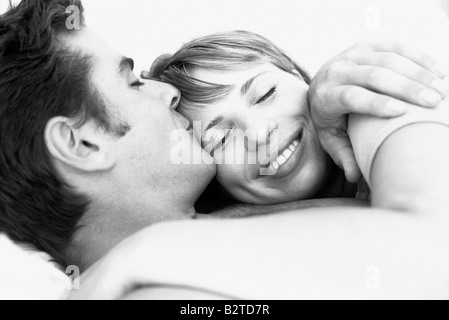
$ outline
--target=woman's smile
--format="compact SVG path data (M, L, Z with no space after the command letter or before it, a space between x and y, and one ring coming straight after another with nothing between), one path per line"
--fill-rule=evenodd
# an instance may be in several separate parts
M305 147L305 141L304 137L305 131L304 127L302 127L290 137L288 139L284 145L280 147L276 153L278 155L275 159L271 160L269 166L266 168L260 167L260 178L265 179L279 179L284 178L288 176L294 172L298 167L300 167L306 151L304 145Z

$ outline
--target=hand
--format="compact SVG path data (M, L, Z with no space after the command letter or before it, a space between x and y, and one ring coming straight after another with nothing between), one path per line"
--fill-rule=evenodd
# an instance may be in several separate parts
M320 70L312 81L309 92L309 100L312 113L312 117L317 129L319 138L325 150L333 159L338 166L344 170L347 180L351 182L357 182L361 176L360 170L355 159L353 149L346 132L347 128L347 114L352 113L364 114L382 118L390 118L402 115L406 112L408 106L413 105L429 108L436 107L449 93L449 83L443 80L449 73L449 68L423 53L404 44L393 42L367 42L357 44L328 62Z

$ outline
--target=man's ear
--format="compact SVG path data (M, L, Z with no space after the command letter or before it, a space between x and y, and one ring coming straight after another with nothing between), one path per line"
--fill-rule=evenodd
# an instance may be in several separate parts
M75 169L88 172L105 171L112 169L115 165L116 160L107 148L110 141L103 132L90 122L88 122L80 127L76 127L73 120L63 117L55 117L50 120L46 126L44 135L46 146L52 157L69 166Z

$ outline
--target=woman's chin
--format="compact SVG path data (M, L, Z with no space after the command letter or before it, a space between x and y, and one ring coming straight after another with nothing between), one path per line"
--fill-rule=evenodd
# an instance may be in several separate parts
M307 188L307 191L303 188L298 188L298 186L290 188L285 188L285 186L280 186L279 184L278 189L271 185L270 187L262 186L256 188L252 187L251 190L247 189L243 192L234 193L233 197L240 202L259 205L271 205L284 203L296 201L304 200L312 198L316 194L318 187L314 188Z
M327 178L328 173L326 161L321 162L309 162L309 164L302 167L301 171L297 172L296 175L291 175L281 179L259 180L257 184L252 185L250 192L255 196L251 197L258 200L257 201L253 200L252 203L263 204L276 204L309 199L313 198L318 194Z

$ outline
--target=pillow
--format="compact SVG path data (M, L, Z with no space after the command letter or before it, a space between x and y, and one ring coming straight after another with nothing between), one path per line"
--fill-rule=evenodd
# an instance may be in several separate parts
M0 235L0 253L1 257L0 270L0 300L51 300L64 299L70 291L71 285L70 279L63 272L59 270L51 263L49 263L49 256L43 253L23 248L15 244L4 235Z

